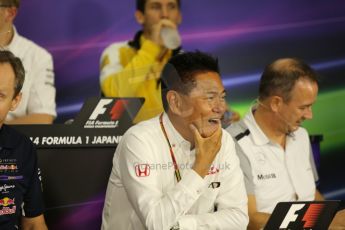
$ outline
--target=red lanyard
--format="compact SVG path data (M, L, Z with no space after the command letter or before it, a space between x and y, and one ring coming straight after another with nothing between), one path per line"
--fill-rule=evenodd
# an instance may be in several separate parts
M170 150L170 154L172 159L175 171L175 176L176 178L178 183L181 179L181 175L175 158L172 147L170 143L169 139L163 124L163 112L160 116L159 121L160 119L160 125L163 133L166 139Z

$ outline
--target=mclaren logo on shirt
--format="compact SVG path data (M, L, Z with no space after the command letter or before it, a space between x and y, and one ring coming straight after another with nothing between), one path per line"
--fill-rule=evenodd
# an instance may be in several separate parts
M273 179L277 178L276 174L274 173L270 173L268 174L258 174L257 176L258 180L262 180Z
M114 128L118 127L119 123L119 119L123 114L129 102L128 100L124 99L101 99L95 108L87 121L84 126L84 128Z

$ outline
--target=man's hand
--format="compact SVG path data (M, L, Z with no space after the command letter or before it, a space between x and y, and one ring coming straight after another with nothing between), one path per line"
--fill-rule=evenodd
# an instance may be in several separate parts
M161 19L157 24L153 25L150 31L150 33L148 39L160 46L164 46L162 41L161 34L161 30L163 27L167 27L175 29L177 29L177 26L171 21L167 19Z
M331 224L329 229L332 230L336 230L345 229L345 209L338 211Z
M219 151L221 147L222 129L220 123L216 131L209 137L203 138L200 134L197 128L192 124L191 123L190 127L194 135L194 140L196 156L195 165L194 163L193 170L195 171L202 177L206 176L213 161Z
M48 229L45 222L43 214L36 217L31 218L23 217L22 218L22 229L25 230L48 230Z

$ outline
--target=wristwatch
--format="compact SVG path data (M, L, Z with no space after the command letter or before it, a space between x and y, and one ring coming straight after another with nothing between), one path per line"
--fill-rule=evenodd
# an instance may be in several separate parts
M176 224L169 229L171 230L180 230L180 227L178 221L177 224Z

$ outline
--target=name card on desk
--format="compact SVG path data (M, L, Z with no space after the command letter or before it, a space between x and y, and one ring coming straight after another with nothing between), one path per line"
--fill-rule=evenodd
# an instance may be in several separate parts
M13 125L14 128L30 137L31 140L36 144L38 148L47 148L82 147L112 147L117 146L122 136L127 129L133 125L132 122L145 100L141 98L99 98L95 97L87 100L84 104L74 121L69 124L37 125Z

